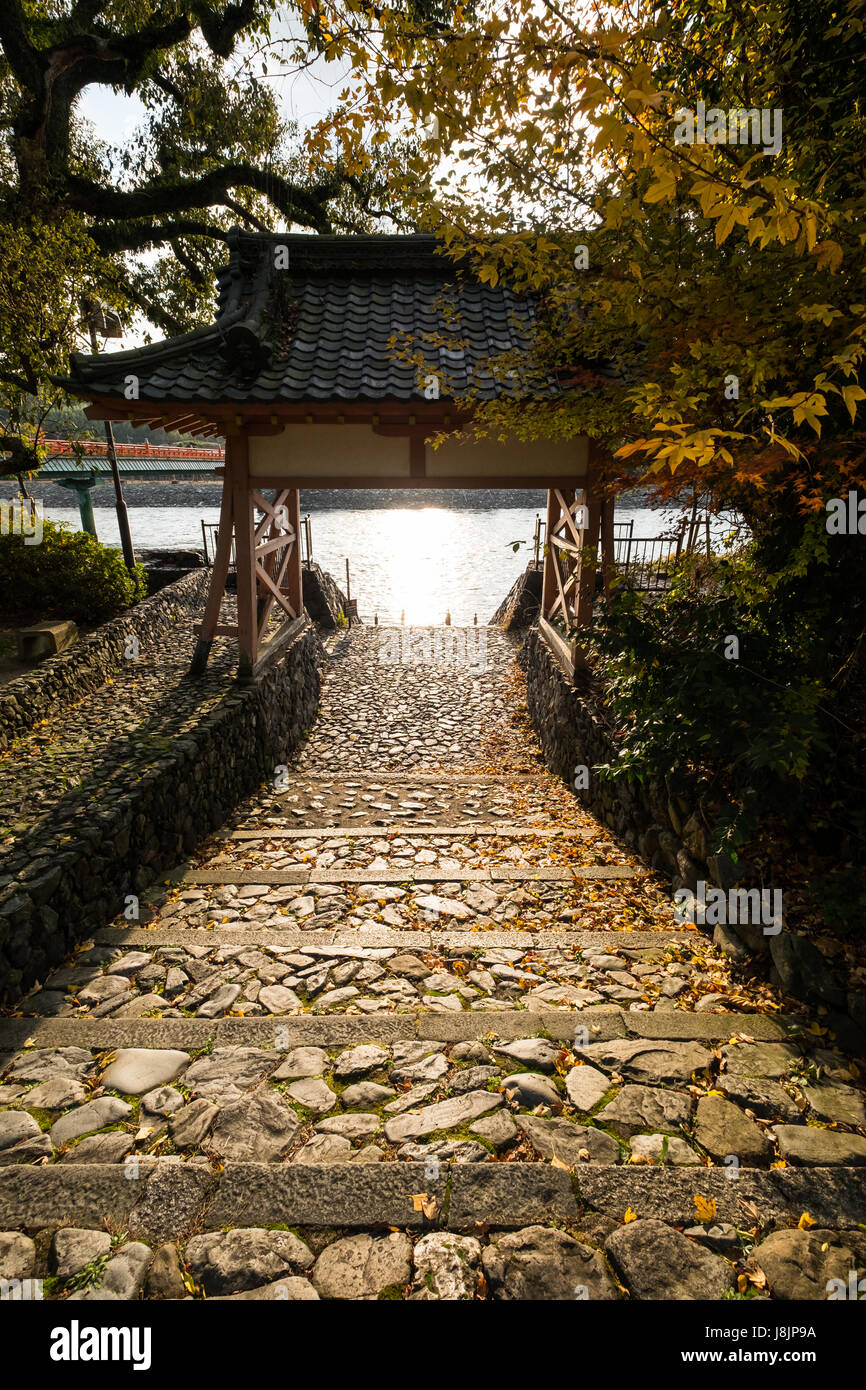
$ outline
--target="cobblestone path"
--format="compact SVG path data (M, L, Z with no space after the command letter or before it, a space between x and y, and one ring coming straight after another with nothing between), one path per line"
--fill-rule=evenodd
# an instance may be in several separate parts
M815 1019L763 986L746 983L701 933L675 925L665 887L543 768L526 725L513 647L495 630L467 634L465 663L428 663L422 635L360 628L328 640L322 712L299 756L190 860L141 900L138 918L101 926L77 955L0 1024L0 1279L43 1278L46 1298L657 1299L756 1297L825 1299L866 1265L866 1134L861 1070Z

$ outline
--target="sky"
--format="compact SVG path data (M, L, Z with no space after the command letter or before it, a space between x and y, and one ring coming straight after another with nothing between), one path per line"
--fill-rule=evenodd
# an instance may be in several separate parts
M294 72L274 53L267 55L268 77L261 76L261 58L254 64L260 80L265 80L274 92L284 117L298 125L302 133L327 113L346 80L349 66L318 61L308 69ZM146 109L138 97L100 85L92 85L83 91L77 107L79 115L91 123L98 139L114 146L128 143L146 116ZM148 325L141 316L124 338L105 344L109 351L118 351L137 346L144 342ZM284 13L282 20L274 28L274 33L290 39L300 34L300 26ZM158 340L162 335L151 326L150 335ZM233 57L228 66L236 65L237 59Z

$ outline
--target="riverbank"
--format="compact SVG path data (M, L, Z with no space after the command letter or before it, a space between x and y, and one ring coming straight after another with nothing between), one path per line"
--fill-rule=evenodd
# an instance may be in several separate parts
M343 490L304 490L301 495L301 511L374 510L385 508L439 508L478 511L506 508L535 508L543 512L546 505L546 493L542 490L500 489L442 489L347 489ZM154 507L219 507L222 479L204 481L145 481L123 480L124 495L129 508ZM31 494L47 507L69 507L74 500L69 489L36 477L28 483ZM111 508L114 504L114 488L110 480L94 487L91 495L94 508ZM0 498L10 499L18 495L18 485L13 479L0 482Z

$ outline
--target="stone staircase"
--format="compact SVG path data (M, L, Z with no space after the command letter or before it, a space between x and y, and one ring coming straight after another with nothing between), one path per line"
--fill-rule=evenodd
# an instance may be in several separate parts
M489 631L486 669L395 667L374 662L376 635L367 630L332 639L321 717L298 758L194 856L108 925L0 1024L0 1279L43 1278L46 1298L500 1299L828 1298L828 1283L866 1265L866 1144L861 1073L812 1019L787 1015L780 1000L740 979L697 931L676 927L663 887L541 767L522 719L510 645Z

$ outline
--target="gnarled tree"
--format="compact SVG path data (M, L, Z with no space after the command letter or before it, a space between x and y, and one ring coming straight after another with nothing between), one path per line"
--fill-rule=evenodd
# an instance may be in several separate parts
M182 331L209 315L213 290L214 245L225 239L230 226L306 228L314 232L368 228L379 210L376 173L369 166L360 177L337 158L310 160L283 116L270 84L261 80L272 27L286 29L275 0L4 0L0 8L0 104L4 113L0 141L0 396L7 431L31 436L55 396L49 378L63 372L80 326L82 300L97 300L116 308L127 327L137 312L168 335ZM144 111L134 137L114 145L100 139L80 113L81 94L94 85L136 97ZM295 28L314 57L317 45L315 12L300 4Z

